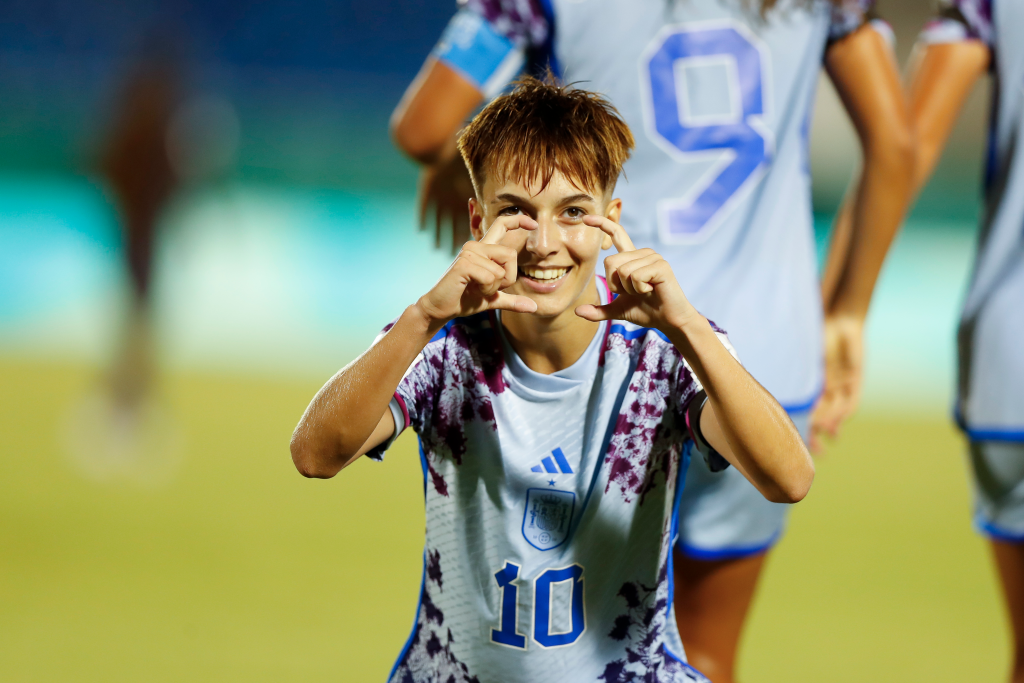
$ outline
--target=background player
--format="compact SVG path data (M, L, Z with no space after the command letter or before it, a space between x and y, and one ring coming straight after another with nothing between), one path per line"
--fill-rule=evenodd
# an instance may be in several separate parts
M153 323L155 249L161 235L161 221L169 205L181 191L182 184L167 142L181 104L186 86L175 35L163 30L149 34L137 59L121 84L99 164L121 224L123 262L129 286L124 319L116 334L113 360L101 383L68 408L63 429L67 453L84 474L101 481L123 478L147 485L164 484L170 479L182 457L182 439L177 424L156 388L156 365Z
M945 4L937 18L924 29L910 85L913 118L919 142L915 178L918 188L924 185L934 168L960 110L975 82L990 71L995 81L988 161L985 180L985 203L976 257L959 327L959 392L955 414L968 439L975 489L975 524L990 540L1010 615L1014 639L1013 682L1024 681L1024 344L1024 155L1024 89L1020 86L1024 79L1024 4L1011 0L954 0Z
M881 34L864 26L867 3L786 3L774 8L718 0L622 2L611 0L535 2L531 0L469 0L455 18L394 114L393 131L397 145L424 164L420 210L431 209L437 232L451 219L456 245L465 238L466 173L455 152L454 133L478 104L497 93L520 69L548 63L566 82L583 82L608 96L638 135L637 152L625 168L623 224L637 244L656 248L670 263L695 307L727 327L748 370L777 398L808 437L811 410L822 388L822 312L812 225L806 139L815 86L822 60L856 126L865 162L854 188L854 201L834 240L826 321L829 355L829 384L815 420L819 432L834 433L858 400L863 323L877 274L908 200L913 159L906 107L892 53ZM720 683L732 681L737 643L767 550L779 539L784 523L784 508L767 503L733 468L715 475L695 466L689 474L680 515L675 595L680 627L690 660Z
M102 164L102 170L109 182L121 219L125 263L131 287L130 308L121 349L111 373L111 388L116 403L122 410L133 411L148 392L153 374L151 318L154 253L159 219L180 185L168 153L168 129L182 98L179 67L168 39L153 40L126 83Z
M477 193L470 206L473 237L436 285L409 307L367 352L332 378L311 402L291 441L295 464L306 476L331 477L363 454L379 457L396 434L411 424L419 434L425 479L427 528L424 584L416 627L391 676L391 681L658 682L704 681L678 659L669 578L674 520L687 428L712 464L732 463L764 496L779 502L798 502L810 488L814 467L798 432L779 404L734 359L718 331L688 303L667 262L651 249L636 250L617 221L622 203L611 194L633 139L612 108L595 95L529 80L486 107L459 138ZM606 280L594 277L600 250L614 246L617 253L605 259Z

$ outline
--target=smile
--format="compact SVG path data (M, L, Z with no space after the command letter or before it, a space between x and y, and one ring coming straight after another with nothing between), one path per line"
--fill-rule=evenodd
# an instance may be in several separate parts
M568 275L574 267L552 267L520 266L518 272L520 277L518 279L527 290L540 295L551 294L559 290Z
M544 284L551 284L565 277L571 269L571 267L552 268L541 268L525 266L519 268L520 275Z

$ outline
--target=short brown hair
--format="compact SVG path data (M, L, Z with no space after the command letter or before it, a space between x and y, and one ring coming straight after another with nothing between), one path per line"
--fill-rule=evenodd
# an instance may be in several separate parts
M622 167L634 145L633 135L614 107L600 94L557 84L550 74L543 80L528 76L517 81L512 91L493 100L459 133L458 148L469 170L478 197L486 175L499 183L511 179L523 182L541 181L541 188L547 186L556 170L561 171L575 186L589 191L613 189Z

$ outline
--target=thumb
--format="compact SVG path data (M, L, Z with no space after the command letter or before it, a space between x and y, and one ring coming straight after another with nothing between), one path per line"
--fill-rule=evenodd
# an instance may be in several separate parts
M498 292L496 295L487 298L490 309L497 309L525 313L533 313L537 311L537 302L526 296L513 295L502 292Z
M623 304L624 298L620 296L610 303L598 306L589 304L578 306L575 310L576 315L589 321L596 322L607 320L621 319L625 308Z

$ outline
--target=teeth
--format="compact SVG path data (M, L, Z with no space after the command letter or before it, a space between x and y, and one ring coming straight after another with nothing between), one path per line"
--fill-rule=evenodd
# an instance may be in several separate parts
M533 279L538 280L556 280L562 277L568 272L569 268L552 268L544 269L529 267L521 267L524 274Z

